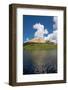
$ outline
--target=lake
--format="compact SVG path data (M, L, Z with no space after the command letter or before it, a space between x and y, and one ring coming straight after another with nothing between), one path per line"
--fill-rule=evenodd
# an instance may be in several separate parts
M41 74L48 73L46 74L53 73L57 73L57 50L55 49L51 50L37 50L39 51L33 50L34 51L24 50L23 53L23 73L24 75L33 74Z

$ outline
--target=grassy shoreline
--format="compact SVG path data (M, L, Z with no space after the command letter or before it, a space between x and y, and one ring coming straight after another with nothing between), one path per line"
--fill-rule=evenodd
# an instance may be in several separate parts
M23 45L23 49L26 50L47 50L56 49L57 47L57 45L55 44L49 44L43 43L39 44L41 43L37 43L35 44L31 44Z

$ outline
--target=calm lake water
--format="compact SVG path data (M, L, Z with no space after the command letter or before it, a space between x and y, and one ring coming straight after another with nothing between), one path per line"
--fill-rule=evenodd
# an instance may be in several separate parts
M54 50L50 50L44 51L46 50L34 51L25 51L24 49L23 56L23 73L24 75L31 74L37 74L50 73L57 73L57 51L55 48Z

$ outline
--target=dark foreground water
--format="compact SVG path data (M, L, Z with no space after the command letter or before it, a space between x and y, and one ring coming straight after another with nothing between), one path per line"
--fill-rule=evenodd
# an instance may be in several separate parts
M46 51L43 50L39 51L25 51L24 49L23 56L23 73L24 75L31 74L36 74L49 73L57 73L57 52L55 48L54 50L50 50Z

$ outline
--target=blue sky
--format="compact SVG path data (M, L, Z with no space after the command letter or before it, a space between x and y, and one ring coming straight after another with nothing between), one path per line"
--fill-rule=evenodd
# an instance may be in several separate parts
M41 23L39 24L44 25L44 28L48 30L48 34L53 32L53 27L54 21L53 20L54 16L37 16L27 15L23 15L23 39L25 42L27 38L31 39L34 38L34 33L37 31L33 28L33 24L34 25L37 23ZM47 36L46 34L45 36Z

